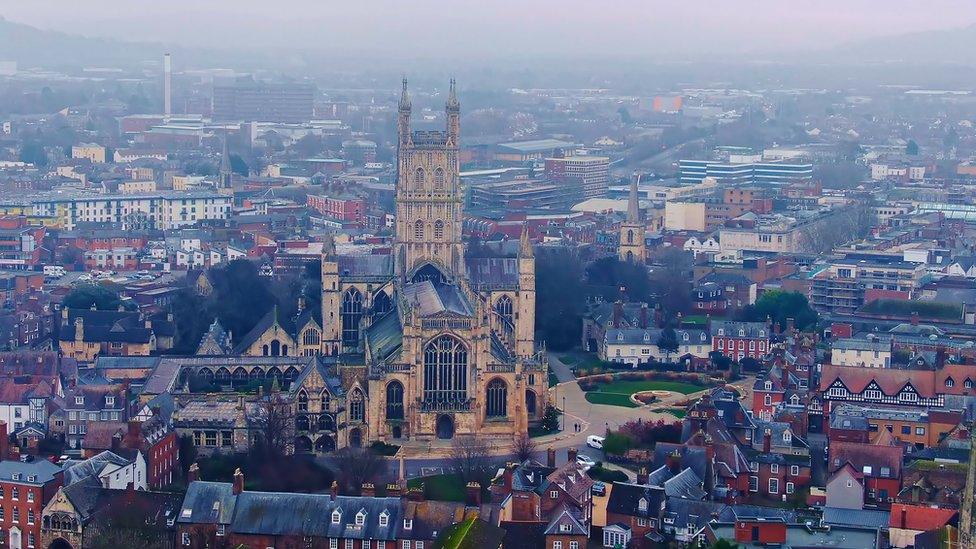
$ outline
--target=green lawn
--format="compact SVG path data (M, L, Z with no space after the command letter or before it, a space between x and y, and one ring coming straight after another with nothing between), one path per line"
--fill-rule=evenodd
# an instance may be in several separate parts
M462 502L466 501L466 491L465 484L460 476L456 474L443 474L409 479L407 484L408 488L414 488L424 484L425 496L427 499L444 501L453 501Z
M586 401L596 404L603 404L633 408L638 407L629 398L631 394L644 391L661 390L684 394L688 394L700 391L703 387L695 384L675 381L634 381L622 380L600 385L595 390L585 393ZM678 418L678 413L670 412Z

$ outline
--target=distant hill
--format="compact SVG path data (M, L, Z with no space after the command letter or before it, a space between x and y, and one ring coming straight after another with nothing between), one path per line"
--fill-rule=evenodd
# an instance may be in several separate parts
M23 67L38 66L52 67L69 66L74 68L109 64L114 65L127 65L149 59L155 59L163 53L165 46L158 44L122 42L116 40L78 36L52 31L46 31L27 25L13 22L0 18L0 60L13 60Z
M853 42L821 52L815 56L842 63L866 63L898 62L916 64L951 64L976 65L976 24L961 28L921 32L883 37Z

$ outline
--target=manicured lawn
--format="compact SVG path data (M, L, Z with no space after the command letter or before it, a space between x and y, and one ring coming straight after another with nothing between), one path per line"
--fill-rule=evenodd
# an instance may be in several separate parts
M466 498L466 491L465 484L460 476L456 474L443 474L409 479L407 484L408 488L418 487L424 483L425 497L432 500L465 502Z
M588 402L595 404L600 404L624 407L634 408L639 406L630 400L629 394L618 394L593 391L585 393L585 397Z
M632 381L622 380L600 385L595 390L585 393L586 401L596 404L602 404L634 408L638 406L629 400L630 395L639 392L645 391L660 390L683 394L689 394L699 391L704 388L696 384L674 381ZM678 417L678 413L668 411Z

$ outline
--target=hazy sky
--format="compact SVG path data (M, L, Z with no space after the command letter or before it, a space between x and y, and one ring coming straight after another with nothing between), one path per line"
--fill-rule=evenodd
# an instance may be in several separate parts
M669 0L383 0L0 0L0 15L14 21L69 33L222 48L281 48L434 57L461 55L491 56L546 55L605 55L632 54L654 58L659 55L797 51L822 49L869 37L965 26L976 22L976 0Z

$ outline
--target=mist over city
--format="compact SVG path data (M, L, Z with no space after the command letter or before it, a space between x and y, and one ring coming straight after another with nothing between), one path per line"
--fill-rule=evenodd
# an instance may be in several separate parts
M661 549L700 548L971 549L976 449L976 5L968 1L772 0L702 2L535 0L310 1L0 1L0 547L15 549L326 549Z

